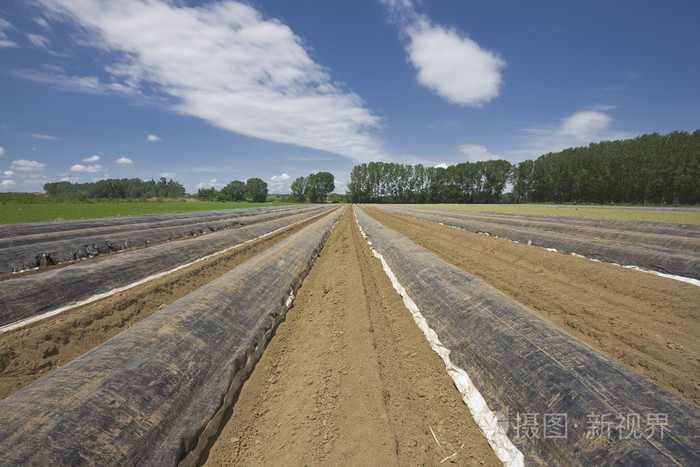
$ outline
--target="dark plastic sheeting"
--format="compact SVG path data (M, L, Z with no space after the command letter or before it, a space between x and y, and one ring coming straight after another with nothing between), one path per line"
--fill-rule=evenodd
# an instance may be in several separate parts
M208 424L221 410L236 376L244 369L249 358L272 328L285 315L288 296L300 286L332 227L341 213L337 210L221 277L120 334L77 359L0 402L0 465L174 465L194 449Z
M517 414L539 414L539 438L516 437L511 429L508 435L525 456L526 463L589 465L700 465L700 408L672 394L585 344L492 287L448 263L356 209L358 221L376 250L381 253L397 278L420 309L431 328L435 330L444 346L451 350L452 362L466 371L493 411L500 411L509 417L511 428ZM648 415L667 414L669 424L662 440L659 435L638 439L617 439L620 433L613 424L610 440L606 434L599 439L589 439L589 416L601 415L640 414L644 424ZM543 414L567 414L567 439L543 438Z
M577 218L562 216L557 218L524 214L499 214L486 212L478 213L461 210L433 208L432 210L424 208L404 207L399 209L406 213L438 214L447 218L453 218L481 222L486 222L506 226L561 233L586 238L617 241L627 243L680 250L685 252L700 253L700 225L655 222L623 221L616 220L612 223L608 223L606 219L592 219L582 222Z
M170 270L176 267L256 238L279 229L310 218L331 208L323 207L317 209L239 228L220 231L204 236L156 245L146 248L103 257L36 274L0 281L0 326L38 315L110 290L130 284L158 273Z
M183 218L179 215L174 219L148 223L123 224L74 230L18 236L0 239L0 255L0 272L14 272L96 256L129 249L147 246L188 237L202 235L221 230L264 221L284 216L294 212L306 212L319 209L318 205L282 210L277 209L261 210L254 212L238 212L232 209L217 217L207 216L199 216L191 218Z
M449 217L438 212L434 213L402 208L404 207L381 207L396 213L414 216L420 219L460 228L474 232L485 233L518 242L530 244L545 248L552 248L564 253L575 253L591 259L620 264L626 266L631 265L663 273L700 280L700 254L671 248L656 247L617 241L578 237L573 235L512 226L457 217Z
M0 237L18 237L30 235L106 227L122 225L144 224L172 220L177 220L187 223L213 216L223 218L227 216L250 215L274 210L283 211L290 208L303 207L300 205L260 207L238 209L228 209L190 212L186 213L164 213L133 216L122 216L87 219L75 219L55 221L7 224L0 225Z

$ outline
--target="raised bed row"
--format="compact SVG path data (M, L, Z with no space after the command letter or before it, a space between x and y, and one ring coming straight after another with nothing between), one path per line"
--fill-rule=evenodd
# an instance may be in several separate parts
M508 214L489 212L478 213L466 210L420 208L416 207L402 207L413 212L428 213L438 213L442 216L449 218L466 219L503 225L572 235L586 238L619 241L635 244L682 250L689 252L700 253L700 225L641 221L628 221L612 219L602 219L582 218L563 216L548 216L524 214Z
M356 209L358 223L377 252L381 254L407 295L417 306L429 325L436 333L452 363L465 371L491 410L504 414L509 423L508 436L523 455L526 464L597 465L700 465L700 408L667 391L575 338L487 284L442 260L435 255ZM518 463L517 456L501 446L502 461ZM484 409L476 402L472 412Z
M337 210L221 277L125 331L65 366L0 402L0 449L3 465L173 465L184 459L190 463L196 462L211 436L215 435L221 421L240 387L250 373L276 326L283 318L290 304L290 298L308 272L330 231L341 213Z
M155 245L150 247L102 257L31 275L0 281L0 327L54 310L59 308L117 288L126 286L151 276L195 261L201 258L233 247L327 211L331 207L323 206L315 209L234 229L224 230L207 235Z
M585 221L576 220L576 224L566 225L571 218L562 218L558 228L554 228L550 222L545 225L539 222L529 221L527 216L514 216L512 222L506 220L510 216L485 216L399 206L378 206L383 209L399 214L407 215L433 222L460 228L474 232L485 233L518 242L556 250L565 253L574 253L592 259L628 266L635 266L663 273L700 280L700 253L698 253L700 239L682 236L683 232L695 232L696 225L672 224L668 226L657 226L656 232L666 229L666 234L657 233L647 234L643 232L631 233L625 236L624 231L617 234L617 238L625 237L626 241L605 239L600 230L592 227L587 227L588 236L580 236ZM620 221L615 221L616 228L624 230ZM627 224L629 231L640 224ZM594 224L600 220L592 219ZM669 235L673 231L678 235Z
M93 221L108 224L88 227L92 221L66 221L83 227L51 232L34 233L25 235L14 235L10 232L2 232L0 235L9 235L0 239L0 272L16 272L129 249L157 244L186 237L195 236L284 216L297 212L306 212L319 209L319 206L294 206L281 208L219 211L214 215L208 212L192 213L188 215L175 214L165 215L156 215L158 220L147 222L135 217L134 222L123 222L125 218L112 218L102 221ZM56 223L41 223L25 225L42 231Z

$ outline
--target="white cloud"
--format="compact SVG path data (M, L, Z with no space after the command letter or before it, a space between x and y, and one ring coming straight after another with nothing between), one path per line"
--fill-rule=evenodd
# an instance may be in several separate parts
M436 168L448 168L448 164L446 163L440 163L433 166Z
M92 156L81 160L84 162L90 163L99 161L102 158L98 155L94 155Z
M159 177L164 177L168 179L174 179L176 178L178 174L175 172L164 172L159 174Z
M283 173L279 175L272 176L268 182L268 191L272 193L286 193L291 191L291 177L287 173Z
M18 45L10 39L4 31L15 29L13 25L4 19L0 18L0 48L5 47L15 47Z
M611 127L614 121L604 110L612 110L613 106L596 105L589 109L579 111L562 119L558 124L551 124L536 128L529 128L521 130L526 134L524 147L509 154L522 158L535 158L550 152L557 152L570 147L586 146L591 143L629 138L634 136L628 133L612 130Z
M119 166L124 167L133 163L134 162L130 159L125 157L120 157L120 158L116 160L116 162Z
M3 147L0 147L0 158L4 158L5 151Z
M49 39L43 36L29 33L27 36L30 42L35 46L41 48L48 48L50 41Z
M100 165L98 164L90 166L86 166L81 164L76 164L70 167L70 172L93 173L102 171L105 169Z
M500 159L501 157L490 153L486 147L479 145L469 144L459 145L458 149L466 155L469 162L474 162Z
M15 173L15 172L10 170L2 172L3 177L4 176L10 177L16 174Z
M46 168L46 164L35 161L22 159L20 160L16 160L11 163L10 169L15 171L32 172L42 171Z
M407 39L406 50L410 61L417 71L417 79L420 84L432 90L451 103L478 107L498 96L502 81L501 69L505 66L505 62L494 53L480 47L478 43L453 29L432 24L426 16L416 12L412 2L408 0L381 0L397 17L402 29L402 33Z
M128 89L122 85L117 86L103 83L95 76L71 76L60 70L55 68L47 70L41 71L25 69L11 71L12 74L20 78L45 84L60 90L74 92L80 92L92 94L107 94L113 92L124 94L132 94L134 90Z
M146 139L151 142L156 142L161 141L161 138L156 135L150 134L149 134Z
M225 184L220 182L218 179L214 178L215 179L212 179L207 182L200 182L194 186L198 189L203 188L212 188L221 189Z
M57 138L53 136L42 134L32 134L31 137L39 139L50 140L55 140L59 138Z
M203 119L218 127L253 137L328 151L362 162L382 159L382 145L370 132L379 127L379 119L368 110L358 96L334 82L326 70L310 58L298 36L279 20L263 18L262 14L249 5L230 0L193 7L182 6L183 2L128 0L109 2L94 0L67 2L56 0L38 0L40 4L87 33L92 46L120 54L121 61L104 67L116 84L121 84L128 90L166 95L176 102L172 108L178 112ZM105 85L94 77L77 77L77 83L64 75L59 77L64 88L84 88L85 92L104 92ZM25 77L46 82L48 77L23 71Z
M15 181L10 179L5 179L7 180L2 180L0 183L0 187L3 189L8 189L16 185L16 183Z
M48 22L45 18L40 17L36 17L34 20L35 22L44 28L48 30L52 29L51 28Z

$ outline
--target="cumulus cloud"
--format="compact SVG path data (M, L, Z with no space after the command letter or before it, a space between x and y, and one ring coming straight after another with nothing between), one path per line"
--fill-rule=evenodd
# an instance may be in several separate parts
M116 160L116 162L119 166L124 167L133 163L134 162L130 159L125 157L120 157L120 158Z
M101 160L101 157L98 155L93 155L93 156L86 158L82 159L83 162L91 163L94 162Z
M0 187L3 189L8 189L15 186L16 184L15 180L7 179L5 180L0 181Z
M91 173L95 173L105 170L102 166L98 164L90 166L86 166L81 164L76 164L70 167L70 172Z
M272 176L268 182L268 188L269 192L274 193L283 193L291 191L291 177L287 173L283 173L279 175Z
M509 154L516 156L532 158L551 152L556 152L571 147L576 147L607 140L615 140L629 138L634 135L611 129L614 119L604 112L615 108L611 106L597 105L589 109L578 111L561 119L558 124L551 124L536 128L528 128L521 130L525 135L525 147Z
M161 138L156 135L150 134L149 134L146 139L150 142L156 142L161 141Z
M412 2L408 0L381 0L398 19L403 35L407 40L406 49L409 60L416 70L418 83L432 90L450 103L478 107L498 96L503 81L501 70L506 64L498 55L481 47L478 43L454 29L432 24L426 15L417 13Z
M440 163L433 166L436 168L448 168L448 164L446 163Z
M10 169L14 171L31 172L44 171L46 164L35 161L28 160L24 159L19 159L21 160L16 160L11 163Z
M500 157L496 155L490 153L486 147L479 145L469 144L459 145L458 149L465 155L466 155L469 162L474 162L500 159Z
M183 2L132 0L113 2L94 0L67 2L59 0L38 0L39 4L67 22L86 32L89 43L97 48L113 52L119 59L105 67L114 87L121 85L125 93L130 91L169 97L175 111L203 119L215 126L253 137L328 151L362 162L382 159L383 148L372 132L379 127L379 118L366 109L360 98L333 80L325 69L310 58L300 38L280 20L266 18L251 6L237 1L227 0L195 7L184 6ZM83 85L86 92L104 92L105 84L90 76L72 78L64 74L64 87L76 89ZM48 77L24 71L25 78L46 81Z
M10 40L5 31L15 29L13 25L6 20L0 18L0 48L7 47L15 47L18 45L14 41Z
M10 170L2 172L3 177L4 176L10 177L16 174L15 173L15 172L11 170Z
M195 186L197 189L204 188L212 188L221 189L221 188L226 185L218 180L219 179L213 178L215 179L212 179L207 182L201 182L196 184Z

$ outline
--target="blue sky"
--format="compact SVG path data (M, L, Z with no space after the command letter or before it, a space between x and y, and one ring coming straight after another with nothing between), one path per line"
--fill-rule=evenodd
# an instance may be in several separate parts
M352 167L361 162L388 161L432 166L498 158L515 163L563 148L657 132L700 129L700 2L693 0L534 0L530 1L406 0L258 0L254 1L134 0L11 0L0 3L0 191L41 191L44 183L56 181L86 182L106 178L172 178L183 183L190 194L202 186L220 188L232 180L259 177L267 181L271 192L287 193L293 179L323 170L334 173L338 192L344 193Z

